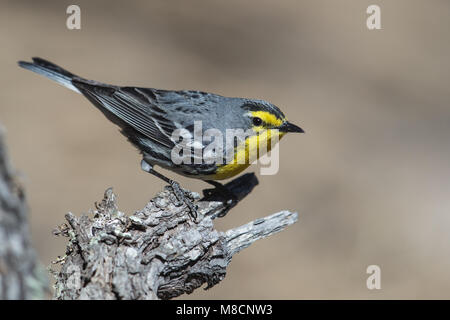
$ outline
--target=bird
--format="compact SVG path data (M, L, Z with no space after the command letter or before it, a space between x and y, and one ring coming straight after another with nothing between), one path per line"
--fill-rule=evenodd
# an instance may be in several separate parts
M154 169L155 165L187 177L201 179L219 189L227 191L219 181L233 177L245 170L250 164L250 154L256 154L257 159L264 151L259 148L261 142L266 142L267 151L287 133L304 133L303 129L289 121L278 107L264 100L221 96L217 94L194 90L166 90L140 87L111 85L80 77L45 59L33 57L32 62L18 61L19 66L44 76L84 96L110 120L119 127L121 133L142 153L141 169L163 180L171 186L178 201L185 203L193 219L197 219L197 208L187 196L178 182L169 178ZM220 142L209 157L201 153L208 148L202 141L196 144L190 140L182 146L200 151L200 155L195 151L182 159L190 161L174 161L174 150L179 144L180 137L174 138L175 133L179 134L183 132L195 136L195 129L201 134L213 131L223 135L218 140L222 139L222 149ZM247 133L239 140L234 137L223 146L227 131L239 128ZM198 159L204 156L209 159ZM200 122L201 128L196 128Z

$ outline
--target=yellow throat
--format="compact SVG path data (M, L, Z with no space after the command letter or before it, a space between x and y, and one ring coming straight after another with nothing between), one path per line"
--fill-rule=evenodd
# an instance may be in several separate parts
M240 173L250 166L250 164L266 153L270 151L273 146L285 135L285 132L281 132L276 129L267 129L262 126L254 126L253 130L258 134L247 137L245 141L238 145L235 149L234 158L232 162L225 164L219 165L215 174L207 178L214 180L221 180L230 178ZM281 125L285 119L282 120L265 111L256 111L251 113L253 117L259 117L266 123L277 127ZM275 139L274 143L271 142Z

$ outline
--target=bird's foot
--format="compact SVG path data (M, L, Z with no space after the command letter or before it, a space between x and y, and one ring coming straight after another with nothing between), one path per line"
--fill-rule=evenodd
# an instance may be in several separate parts
M182 189L178 182L172 180L171 179L170 184L175 195L175 196L180 203L184 203L189 208L190 214L195 222L198 216L196 206L186 193L184 189Z

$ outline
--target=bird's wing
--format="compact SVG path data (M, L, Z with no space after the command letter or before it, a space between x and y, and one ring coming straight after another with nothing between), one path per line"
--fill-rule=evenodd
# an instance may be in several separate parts
M169 148L173 148L175 144L171 139L172 132L177 128L173 122L168 119L166 111L159 107L154 100L143 91L143 89L132 87L120 87L107 85L88 80L79 79L73 81L74 86L78 88L81 92L103 112L107 115L109 113L120 120L124 124L130 126L144 136Z

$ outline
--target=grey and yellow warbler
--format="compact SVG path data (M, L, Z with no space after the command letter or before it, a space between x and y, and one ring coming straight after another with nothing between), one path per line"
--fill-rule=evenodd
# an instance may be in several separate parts
M92 103L110 120L121 128L121 133L126 136L131 143L136 146L143 156L141 163L142 169L162 179L171 185L177 198L188 206L193 217L197 216L196 209L177 182L154 170L155 164L188 177L201 179L219 188L221 184L216 181L230 178L240 173L250 165L250 153L257 153L256 159L265 152L258 147L264 142L267 146L266 151L270 150L272 144L289 132L304 132L301 128L289 122L279 108L272 104L263 100L225 97L215 94L198 91L176 91L147 88L110 85L82 78L50 62L40 58L32 58L33 62L19 61L19 66L45 76L83 95ZM173 161L173 151L178 142L174 135L175 130L183 130L194 135L194 122L201 122L201 132L214 129L226 138L226 130L240 128L246 132L245 139L235 140L217 151L212 161ZM195 147L201 150L207 147L201 143Z

